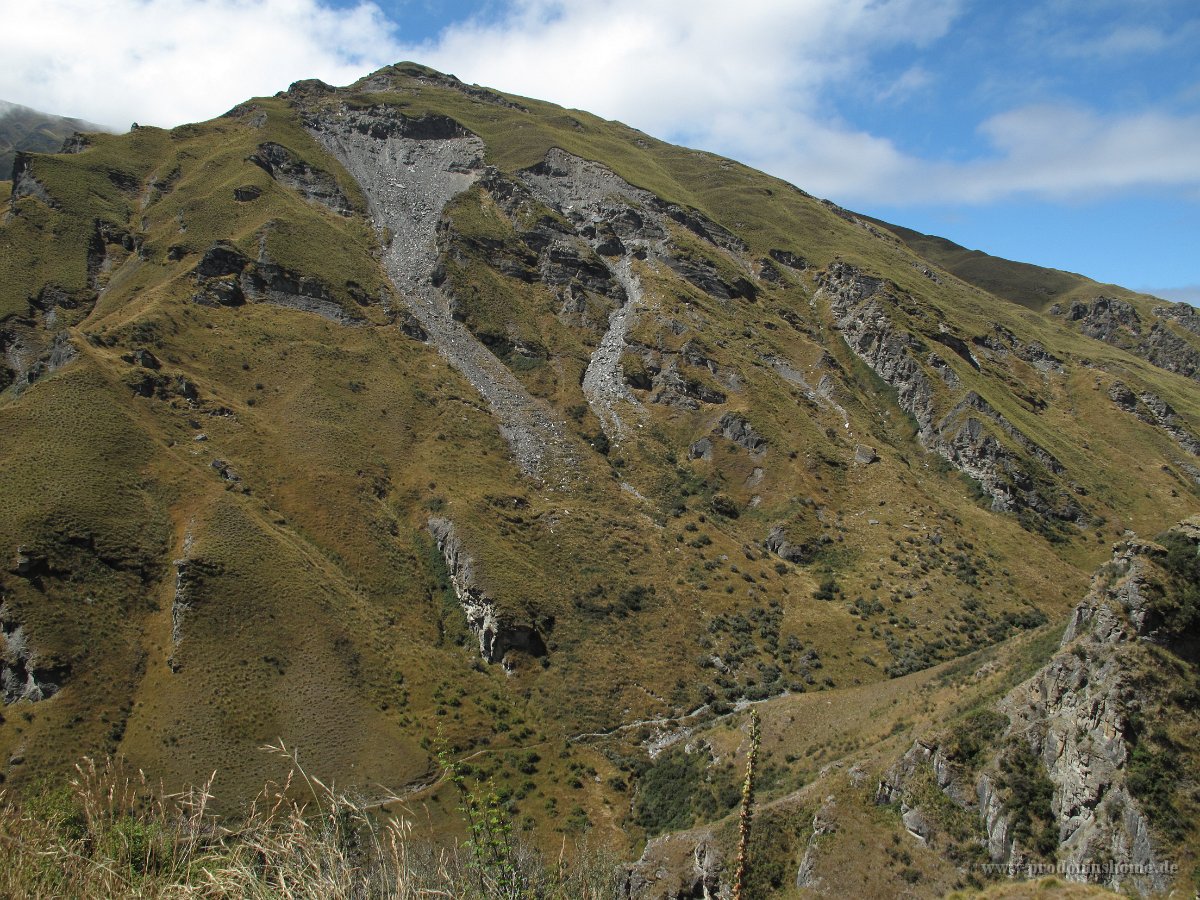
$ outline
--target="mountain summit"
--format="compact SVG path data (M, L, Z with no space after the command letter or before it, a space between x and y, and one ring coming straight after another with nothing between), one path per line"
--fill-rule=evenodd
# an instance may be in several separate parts
M0 760L14 789L68 772L81 755L118 754L171 787L217 775L214 791L234 808L279 771L260 746L282 739L316 776L388 803L426 804L431 829L454 830L457 799L438 773L439 752L497 787L520 830L546 846L585 835L634 861L628 888L637 896L708 896L726 888L748 703L763 715L757 890L935 894L991 877L984 865L1195 862L1195 785L1170 788L1160 767L1196 761L1194 529L1151 543L1200 505L1200 317L1191 309L1078 277L1030 287L1030 269L960 267L895 231L728 159L670 145L616 122L483 88L404 62L341 89L307 80L202 124L77 137L62 154L17 153L0 236L0 688ZM1062 725L1064 694L1092 678L1104 726ZM863 840L878 864L837 871L828 860ZM1091 880L1150 893L1170 883L1113 871ZM1092 744L1068 757L1056 735ZM1104 741L1108 769L1086 769ZM1117 784L1123 805L1096 805Z

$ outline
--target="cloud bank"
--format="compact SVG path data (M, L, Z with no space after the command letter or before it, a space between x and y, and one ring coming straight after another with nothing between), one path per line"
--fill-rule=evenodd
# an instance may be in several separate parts
M472 81L617 118L658 136L728 155L778 175L816 194L852 204L984 203L1023 195L1060 201L1162 187L1200 196L1200 117L1151 110L1106 114L1079 103L1026 105L982 116L976 132L981 149L971 158L951 160L917 156L839 115L834 97L849 90L869 91L883 103L946 88L945 74L914 64L890 82L880 81L874 61L889 54L914 53L951 37L963 14L959 0L723 0L513 0L486 18L459 22L425 43L403 43L398 26L371 0L335 7L330 0L43 0L24 9L0 72L0 96L49 112L123 126L131 122L171 125L213 117L250 96L272 93L305 76L343 85L387 63L412 58ZM1148 28L1112 32L1105 47L1131 53L1159 46L1164 37Z
M318 0L39 0L24 7L19 17L8 17L9 34L0 71L0 97L53 114L76 117L123 128L131 122L168 126L212 118L251 96L271 94L300 78L317 77L335 84L349 83L368 71L397 60L393 26L373 2L336 10Z

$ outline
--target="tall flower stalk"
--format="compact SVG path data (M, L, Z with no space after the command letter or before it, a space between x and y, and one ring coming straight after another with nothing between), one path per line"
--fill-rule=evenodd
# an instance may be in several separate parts
M739 836L737 860L732 896L733 900L744 900L745 885L749 866L749 842L753 817L754 787L757 759L760 743L760 721L757 711L752 708L750 715L750 746L747 758L745 779L743 784L739 820Z

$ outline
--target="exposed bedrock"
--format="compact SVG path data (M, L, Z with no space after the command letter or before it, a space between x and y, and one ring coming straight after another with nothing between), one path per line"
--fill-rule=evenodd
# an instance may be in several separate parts
M1108 395L1119 408L1134 415L1142 421L1162 431L1189 453L1195 456L1200 456L1200 440L1188 430L1174 409L1167 403L1151 391L1145 390L1137 395L1121 381L1113 382Z
M44 661L31 641L24 627L12 619L4 605L0 605L0 699L5 705L20 701L35 702L49 698L58 692L70 675L69 666ZM18 558L18 569L22 562Z
M429 520L428 527L445 562L453 589L464 612L468 627L476 634L481 655L487 663L501 662L510 650L519 650L534 656L546 656L547 650L544 637L535 623L516 620L511 615L499 610L496 602L479 584L477 564L466 548L453 523L447 519L434 517Z
M272 262L264 256L256 261L248 258L229 242L218 242L205 251L194 270L198 290L191 299L196 303L209 306L240 306L248 302L262 302L316 314L343 325L363 325L366 319L348 313L334 296L330 288L317 278L300 275ZM375 299L358 290L358 302L363 305L383 303L387 298Z
M1145 811L1130 787L1130 765L1139 717L1147 700L1137 658L1139 642L1176 645L1181 636L1172 632L1155 606L1161 590L1151 564L1165 556L1165 548L1133 538L1115 545L1112 560L1098 571L1087 596L1078 604L1065 631L1059 652L1034 676L1011 691L996 706L1009 723L999 734L986 738L995 750L979 764L969 768L936 738L919 739L879 784L878 803L899 802L905 825L922 840L930 840L935 827L909 786L924 767L928 767L937 786L953 804L978 815L980 842L993 862L1020 866L1037 861L1038 849L1023 844L1016 821L1025 811L1015 808L1003 772L1003 756L1023 752L1033 759L1053 792L1048 806L1056 846L1052 854L1070 879L1099 881L1111 889L1149 895L1163 892L1171 881ZM1192 518L1175 529L1195 546L1200 540L1200 519Z
M973 390L968 392L947 408L920 358L924 354L930 370L952 391L961 383L947 362L936 354L928 354L919 338L897 323L891 311L899 304L890 285L843 263L834 263L820 278L821 293L829 299L836 326L851 350L896 391L900 407L915 418L921 444L946 459L959 470L978 481L983 491L992 499L992 509L1002 512L1030 511L1047 520L1084 521L1088 515L1073 495L1075 486L1059 484L1053 479L1066 475L1059 461ZM928 336L948 347L975 369L979 365L966 343L940 330Z
M1154 307L1155 322L1146 323L1132 305L1126 301L1101 296L1088 301L1073 301L1068 308L1058 304L1050 308L1051 314L1060 315L1086 335L1129 350L1159 368L1200 381L1200 349L1172 330L1172 324L1194 334L1200 334L1200 319L1192 308L1182 304Z
M308 200L322 205L341 215L351 215L352 206L338 185L333 175L311 165L286 148L276 143L268 142L260 145L248 159L264 170L274 179L299 193Z
M414 119L387 107L343 109L311 115L305 119L310 132L346 169L363 189L374 224L389 237L383 258L386 271L428 340L486 399L522 471L553 486L567 487L579 474L578 458L562 423L547 404L530 396L510 370L453 316L449 299L437 284L438 255L437 230L447 203L485 174L483 142L452 119L430 115Z

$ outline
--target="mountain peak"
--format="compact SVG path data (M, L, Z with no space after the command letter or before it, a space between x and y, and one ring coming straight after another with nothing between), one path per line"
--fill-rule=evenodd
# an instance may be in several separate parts
M1017 275L1037 286L1040 271L990 266L991 287L894 230L737 163L667 144L589 114L472 86L414 63L398 63L340 89L309 79L199 125L98 136L67 154L20 153L0 239L0 552L0 687L30 715L0 717L0 754L11 786L69 770L80 754L119 754L174 789L218 770L230 805L251 799L276 772L257 748L277 739L299 749L317 779L424 804L438 836L462 828L439 759L502 793L529 841L555 847L584 834L634 861L646 847L684 848L682 869L647 857L636 896L673 896L716 888L743 756L742 711L751 703L763 713L764 812L790 811L760 833L779 884L828 878L841 894L891 895L922 879L930 896L954 889L962 858L1006 865L1055 853L1066 780L1021 747L990 705L1048 661L1096 570L1120 587L1109 549L1130 530L1156 535L1200 506L1200 324L1179 308L1083 280L1050 289L1045 310L1004 298ZM947 722L962 724L962 759L981 766L952 780L923 768L879 806L875 788L912 747ZM865 888L819 862L826 834L882 849ZM1162 614L1187 621L1190 557L1170 540L1148 566L1181 565ZM1143 732L1140 754L1192 753L1193 721L1182 714L1166 738ZM1129 800L1159 829L1162 792L1130 769ZM983 833L976 795L935 793L989 778ZM1162 828L1155 846L1190 854L1194 836ZM1074 850L1072 859L1111 860L1117 844ZM1183 641L1163 646L1184 669L1193 664Z

